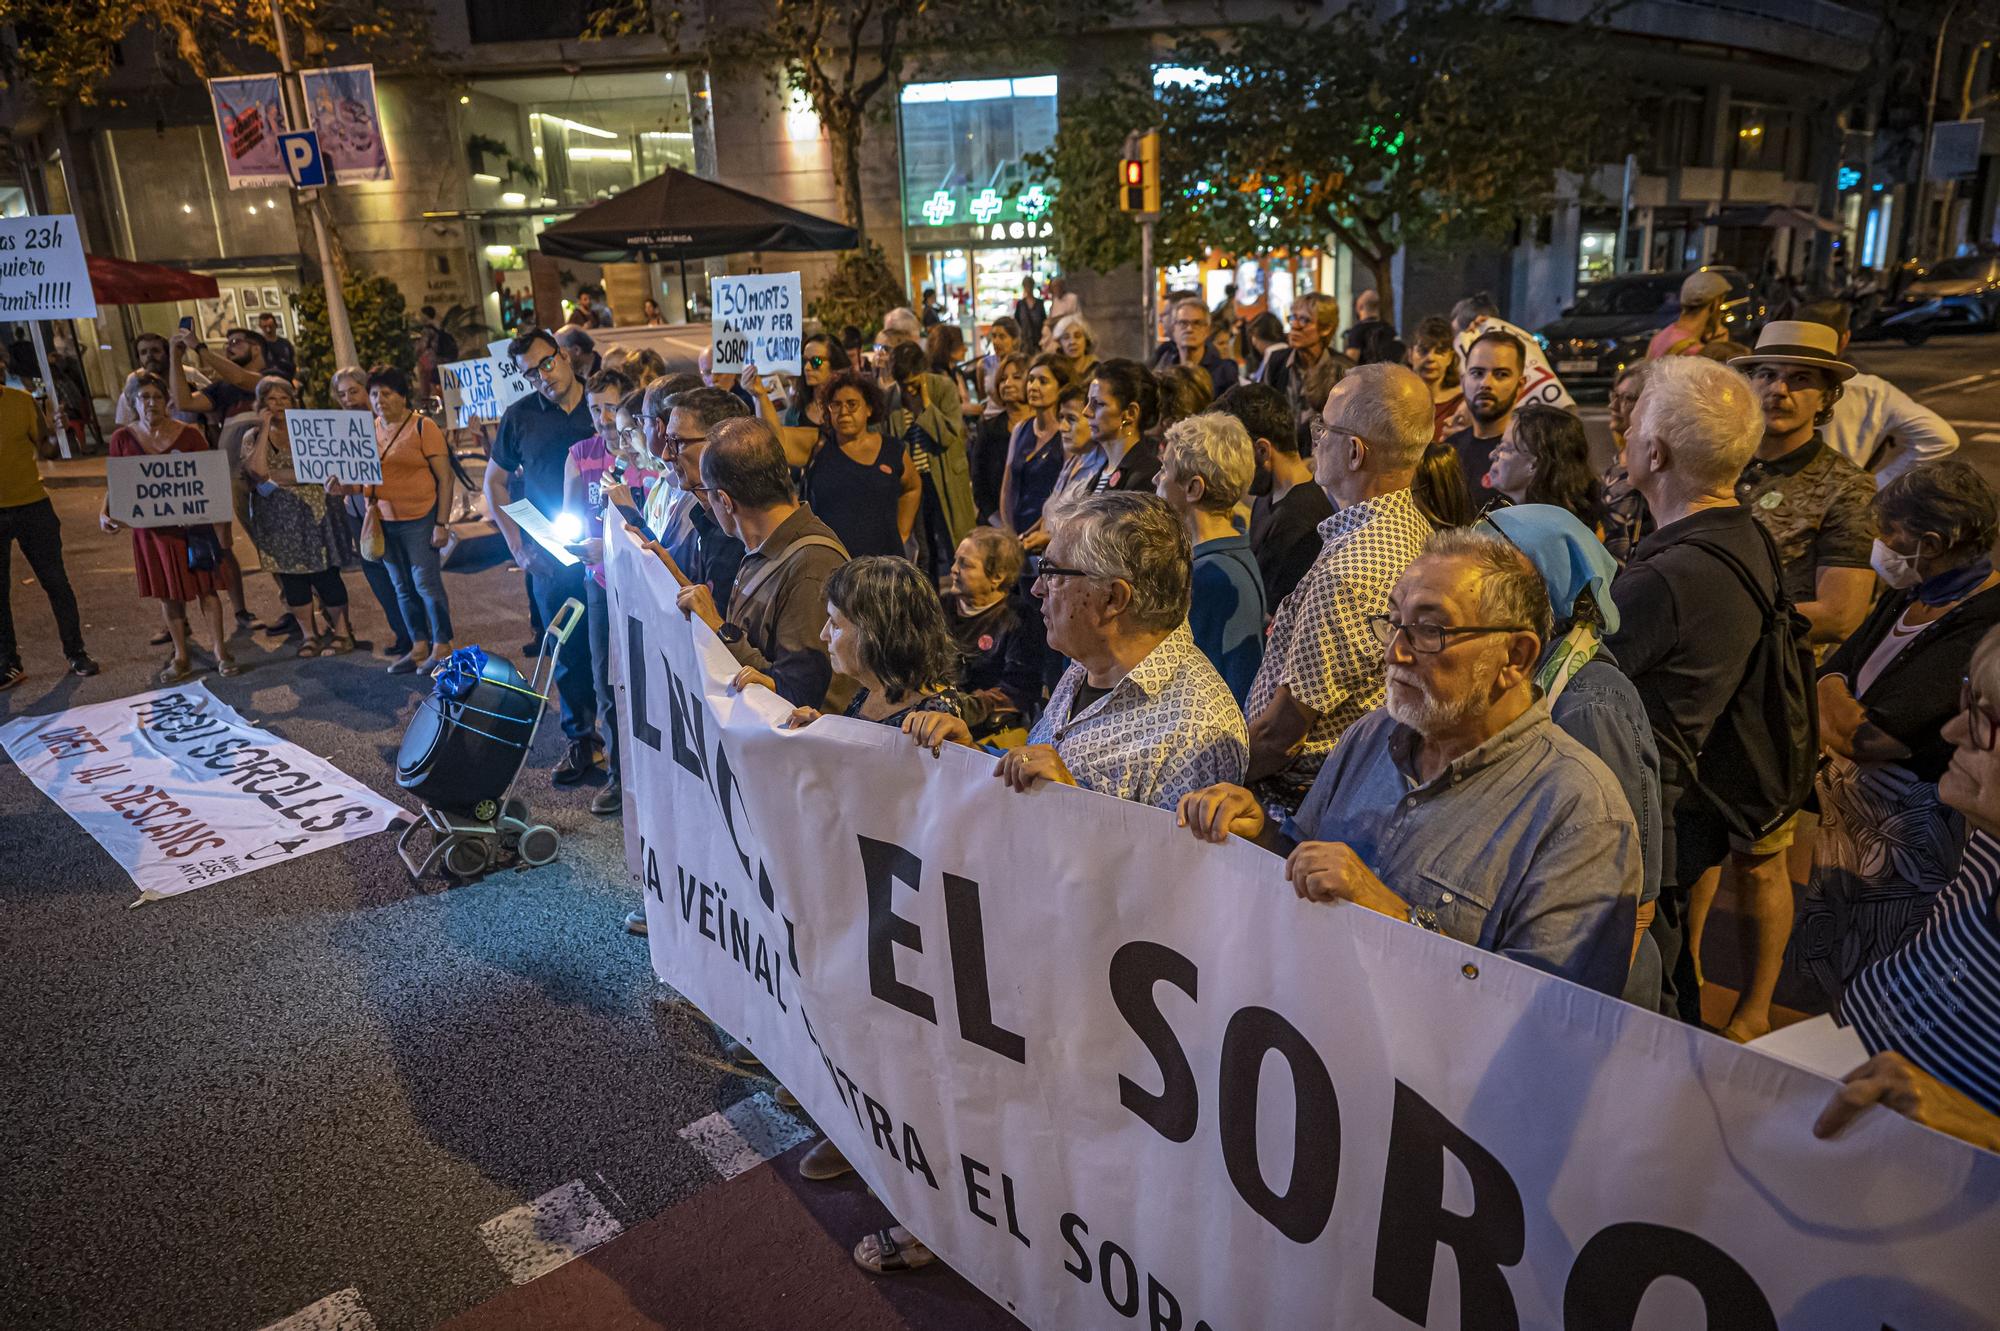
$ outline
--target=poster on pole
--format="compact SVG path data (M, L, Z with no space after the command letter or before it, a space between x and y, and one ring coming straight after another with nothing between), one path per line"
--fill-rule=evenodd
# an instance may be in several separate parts
M284 167L278 136L288 128L283 107L280 75L273 74L210 79L208 85L220 138L225 175L230 189L289 187L289 177Z
M176 452L145 456L113 457L106 459L107 510L113 519L133 528L168 527L233 521L234 515L227 457L217 450L188 453Z
M508 349L512 339L500 338L488 344L488 354L496 363L495 393L499 411L503 412L516 401L536 391L534 386L516 365L515 360Z
M740 373L746 365L753 365L762 373L778 372L795 375L800 374L804 306L798 272L777 274L718 277L711 282L714 312L713 367L715 373Z
M391 828L410 815L315 755L253 725L197 682L48 714L18 718L0 726L0 746L26 776L84 829L141 891L136 904L182 893Z
M292 409L284 413L295 474L300 483L315 484L336 481L349 485L379 485L383 481L373 413L368 411Z
M73 214L0 218L0 316L28 319L96 317L97 309L80 235Z
M334 184L392 180L372 64L361 64L301 71L306 108L307 126L318 134L323 158Z

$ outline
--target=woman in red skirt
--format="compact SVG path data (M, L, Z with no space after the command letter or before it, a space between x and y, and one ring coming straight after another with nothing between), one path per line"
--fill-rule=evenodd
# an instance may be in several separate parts
M218 593L221 581L219 544L211 527L155 527L131 529L139 595L159 601L175 654L157 678L162 686L183 682L196 674L190 657L187 602L197 601L208 628L219 674L233 677L241 670L228 651ZM142 371L135 374L125 389L137 418L114 433L109 442L109 456L123 457L206 451L210 447L200 428L174 420L169 413L168 385L158 375ZM108 493L99 524L110 533L125 526L110 515Z

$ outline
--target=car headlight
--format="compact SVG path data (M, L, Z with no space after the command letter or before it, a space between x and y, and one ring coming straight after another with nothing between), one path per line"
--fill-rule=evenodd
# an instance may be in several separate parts
M1544 333L1536 332L1533 336L1543 352L1546 355L1550 348L1550 342L1548 338Z

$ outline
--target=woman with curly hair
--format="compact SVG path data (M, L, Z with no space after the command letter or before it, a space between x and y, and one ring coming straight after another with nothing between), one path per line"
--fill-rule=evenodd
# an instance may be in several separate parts
M1604 517L1603 489L1590 465L1588 441L1581 421L1570 413L1552 407L1528 406L1515 411L1491 457L1487 483L1513 503L1546 504L1568 510L1594 531L1599 530Z

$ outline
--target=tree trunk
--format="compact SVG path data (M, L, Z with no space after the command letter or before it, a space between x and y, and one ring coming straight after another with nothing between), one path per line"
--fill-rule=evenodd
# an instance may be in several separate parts
M863 233L865 220L861 178L860 158L864 128L859 114L828 118L825 123L834 159L834 170L840 186L843 220L859 233Z
M1379 302L1379 317L1399 327L1401 322L1397 319L1393 266L1395 249L1378 252L1358 249L1354 251L1369 270L1374 280Z

